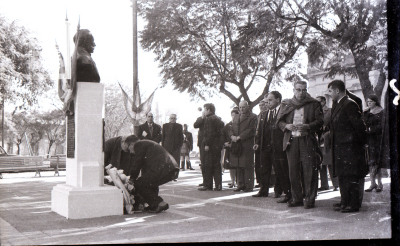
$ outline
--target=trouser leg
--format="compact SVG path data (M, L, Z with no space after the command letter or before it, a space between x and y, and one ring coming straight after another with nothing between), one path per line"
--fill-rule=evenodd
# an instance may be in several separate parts
M319 169L320 179L321 184L320 186L321 188L325 188L328 189L329 187L327 173L327 165L322 165L320 171Z
M236 171L237 176L237 180L238 188L244 188L245 185L244 172L243 168L237 168Z
M306 204L310 205L314 205L317 194L318 184L318 171L316 167L316 152L314 144L310 138L306 137L302 137L299 139L300 155L302 170L303 184L305 199Z
M217 188L222 187L222 171L220 163L214 163L213 168L213 174L215 186Z
M155 208L159 203L163 201L163 199L159 196L158 195L159 191L159 187L153 185L148 181L146 177L139 177L134 183L136 191L134 192L138 195L140 195L143 199L143 201L149 204L150 208Z
M340 190L341 198L341 202L342 206L346 206L350 205L349 188L349 182L347 176L338 176Z
M291 190L289 177L287 160L285 157L284 159L280 159L274 160L273 165L275 173L276 180L279 184L281 191L286 195L290 195L291 197Z
M254 187L254 167L250 167L252 168L244 168L244 181L245 189L250 190L252 190Z
M255 175L256 181L259 185L261 181L260 180L260 157L261 159L260 155L260 151L256 151L255 154Z
M231 169L229 170L231 179L232 185L235 185L236 181L236 169Z
M364 191L365 178L363 177L364 178L360 178L359 181L359 202L358 207L360 208L362 204Z
M265 195L268 195L270 183L272 167L272 156L271 154L266 152L267 151L261 151L260 156L259 178L259 180L258 181L261 187L260 189L260 193L265 193Z
M291 189L292 199L293 203L301 203L303 200L303 196L301 180L301 174L300 155L298 138L292 138L290 144L286 149L287 159L288 159L289 175L291 185Z
M339 187L339 184L338 177L333 177L334 173L333 175L333 166L331 165L329 165L328 168L330 178L334 187Z

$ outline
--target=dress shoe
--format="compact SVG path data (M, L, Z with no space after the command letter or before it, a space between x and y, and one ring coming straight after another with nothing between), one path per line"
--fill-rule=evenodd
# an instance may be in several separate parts
M229 184L229 186L227 187L232 188L236 186L237 185L233 184Z
M148 212L153 213L159 213L168 209L169 207L168 203L167 203L163 201L162 202L158 204L157 208L154 210L148 210Z
M197 189L200 191L214 190L212 188L206 187L202 187Z
M292 199L288 197L284 197L284 198L277 201L277 203L287 203Z
M338 187L334 187L333 191L338 191Z
M268 197L268 193L263 193L259 192L256 194L251 196L254 197Z
M203 183L202 183L197 186L203 186Z
M253 189L245 189L242 191L247 192L253 192Z
M297 207L304 206L303 202L299 202L295 203L294 202L290 202L286 205L289 207Z
M377 192L381 192L383 189L383 185L378 185L378 186L375 191Z
M188 169L192 170L196 170L194 168L191 167Z
M376 184L373 186L371 185L367 190L366 188L365 192L370 192L377 188L378 186Z
M236 187L238 188L234 189L235 192L240 192L238 191L244 190L244 187Z
M359 208L356 208L349 206L346 207L340 210L342 213L348 213L355 212L359 212Z
M329 188L321 187L316 190L319 191L329 190Z
M258 184L253 187L255 188L260 188L261 186L262 185Z
M274 198L280 198L282 194L275 193Z
M222 186L220 185L218 185L218 186L214 188L214 191L221 191L222 190Z
M304 207L306 209L310 209L315 207L315 205L313 204L305 204Z

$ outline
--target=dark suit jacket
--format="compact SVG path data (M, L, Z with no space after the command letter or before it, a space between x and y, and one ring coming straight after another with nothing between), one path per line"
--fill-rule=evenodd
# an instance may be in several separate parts
M162 146L171 153L180 149L183 143L183 129L181 124L175 123L167 123L163 125L162 130ZM171 131L171 127L172 125L172 129Z
M134 180L138 177L139 172L141 171L141 178L145 179L151 186L158 186L177 178L179 173L179 167L175 160L168 151L158 144L153 141L147 140L142 140L135 143L134 148L133 163L130 168L129 175L131 175L131 179Z
M316 136L316 132L323 126L323 115L320 104L317 102L313 102L304 105L304 110L305 120L304 124L308 124L310 128L308 136L317 144ZM283 147L284 152L289 144L291 135L291 131L290 131L285 128L287 124L292 124L294 116L294 110L289 113L281 118L281 119L278 123L279 128L284 132ZM284 109L282 107L286 107L286 105L282 104L281 105L280 111Z
M198 117L195 123L194 122L194 127L195 129L199 129L198 132L198 137L197 146L200 147L203 140L203 133L204 123L204 119L202 117Z
M272 123L267 123L268 117L268 111L263 111L260 115L259 123L257 126L255 138L255 144L258 144L260 151L272 152L276 153L278 158L281 156L285 157L286 153L282 150L284 133L276 124L276 121L279 110L278 111L273 119Z
M150 134L150 130L147 121L145 123L139 126L139 131L138 135L140 140L147 139L147 140L151 140L157 143L160 143L161 141L161 126L155 123L153 123L153 131L151 135ZM142 136L143 132L145 132L147 133L146 137Z
M330 126L332 146L332 161L334 174L338 176L358 175L360 178L365 177L367 170L367 166L365 160L365 151L363 147L367 142L367 135L365 123L363 121L361 112L356 102L346 96L339 101L335 108L332 108Z
M128 171L133 159L132 157L130 163L121 163L121 150L122 152L121 143L121 136L119 137L112 138L108 139L105 143L104 150L104 167L105 167L110 164L118 169L123 169L125 174L128 174Z

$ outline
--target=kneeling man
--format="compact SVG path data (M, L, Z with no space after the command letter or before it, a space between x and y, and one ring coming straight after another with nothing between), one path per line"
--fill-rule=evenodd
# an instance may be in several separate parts
M136 136L132 135L125 140L129 143L129 150L132 155L133 153L133 160L128 172L130 176L130 181L133 182L135 189L134 196L135 194L135 200L137 204L144 203L150 204L148 210L150 212L158 213L168 209L169 205L158 195L159 191L159 186L164 184L177 178L179 173L179 167L172 155L168 153L168 151L154 141L146 140L139 140ZM142 176L138 177L140 172Z

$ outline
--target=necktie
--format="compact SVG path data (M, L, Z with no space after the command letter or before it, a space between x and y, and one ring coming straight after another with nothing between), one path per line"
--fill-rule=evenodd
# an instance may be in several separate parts
M153 129L153 124L149 124L149 127L150 137L152 137Z

